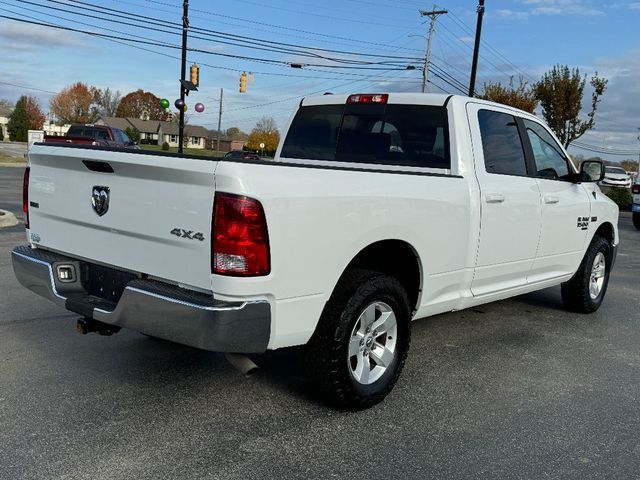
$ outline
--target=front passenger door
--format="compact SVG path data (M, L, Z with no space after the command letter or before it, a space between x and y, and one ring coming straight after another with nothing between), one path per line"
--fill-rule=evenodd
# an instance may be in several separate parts
M525 128L542 200L542 219L540 241L535 262L528 278L529 283L555 278L574 273L582 258L589 227L591 223L589 194L581 184L573 182L571 175L574 171L562 148L546 128L540 124L528 119L522 119Z

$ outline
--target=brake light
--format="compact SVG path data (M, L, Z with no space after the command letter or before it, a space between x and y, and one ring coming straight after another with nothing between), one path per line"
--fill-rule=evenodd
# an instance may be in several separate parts
M270 273L270 255L267 226L263 208L260 202L251 198L225 193L215 193L212 233L212 259L211 272L217 274L233 276L255 276L266 275Z
M23 178L23 206L24 220L25 228L29 230L29 197L28 193L29 185L30 171L30 167L26 167Z
M382 104L386 104L388 100L388 94L352 94L347 99L348 104L360 103L364 104L373 103Z
M640 194L640 184L634 184L632 187L632 193L635 194Z

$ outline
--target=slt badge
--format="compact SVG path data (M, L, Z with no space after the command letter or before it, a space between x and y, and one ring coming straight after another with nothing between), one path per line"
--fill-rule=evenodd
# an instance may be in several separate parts
M110 188L105 186L94 186L92 190L91 203L94 210L98 216L102 216L108 212L109 206L109 196Z

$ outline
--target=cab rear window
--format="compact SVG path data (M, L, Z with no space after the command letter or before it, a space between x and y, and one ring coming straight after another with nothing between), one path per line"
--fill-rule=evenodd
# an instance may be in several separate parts
M343 105L324 105L300 107L286 136L281 153L281 157L289 158L327 160L343 162L394 165L450 169L449 140L447 113L445 107L410 105L347 104Z

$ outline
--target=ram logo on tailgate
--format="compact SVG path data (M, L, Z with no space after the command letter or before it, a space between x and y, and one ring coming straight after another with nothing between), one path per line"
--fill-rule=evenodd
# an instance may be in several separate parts
M92 190L91 203L94 210L100 217L106 214L109 208L109 194L110 190L109 187L103 186L94 186Z

